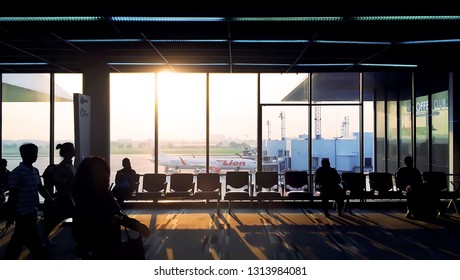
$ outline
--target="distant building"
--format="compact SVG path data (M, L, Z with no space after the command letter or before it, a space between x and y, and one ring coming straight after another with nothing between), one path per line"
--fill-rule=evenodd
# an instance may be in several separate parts
M309 170L308 160L309 150L309 140L307 135L304 134L295 139L289 138L282 140L264 140L263 151L263 170L269 170L283 172L288 169L293 170ZM359 141L359 134L355 131L352 137L337 137L330 139L312 139L312 171L316 170L320 165L322 158L328 158L333 166L340 172L349 171L356 172L360 170ZM373 152L373 132L364 132L364 164L363 168L365 172L372 171L374 163Z

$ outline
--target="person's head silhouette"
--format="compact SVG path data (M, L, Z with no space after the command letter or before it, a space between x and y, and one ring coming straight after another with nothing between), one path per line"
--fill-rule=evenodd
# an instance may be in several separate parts
M407 167L413 167L413 158L411 156L407 156L404 158L404 162Z
M322 158L321 165L324 167L330 167L330 163L329 159L325 158L323 160Z

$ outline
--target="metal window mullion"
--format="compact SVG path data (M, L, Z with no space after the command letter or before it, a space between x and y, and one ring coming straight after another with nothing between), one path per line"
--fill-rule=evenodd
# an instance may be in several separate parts
M54 154L55 134L54 136L55 128L55 73L50 73L50 133L49 138L50 144L49 153L50 161L49 159L50 164L54 164Z
M154 173L158 173L158 167L159 163L158 156L159 152L158 151L158 146L159 148L158 141L159 137L158 136L158 107L159 109L158 102L158 73L155 73L155 90L154 94L155 94L154 115L155 120L154 123L154 159L155 157L154 166Z
M428 143L427 147L428 151L428 166L429 170L427 171L432 171L432 150L433 152L432 145L432 93L430 92L427 97L428 97L428 128L427 126L428 134Z
M309 73L308 80L309 78L309 89L307 95L308 93L308 108L309 112L308 127L309 135L308 140L309 138L308 145L308 173L312 175L312 143L313 139L312 130L313 130L312 125L312 117L313 113L312 106L313 108L312 101L312 73ZM312 193L314 189L313 182L313 177L309 175L309 181L310 190Z
M412 82L411 103L411 145L412 155L415 168L417 166L417 162L416 157L417 157L416 148L416 116L415 118L416 111L416 107L415 86L415 75L416 74L412 73Z
M257 78L257 171L262 171L262 163L263 161L262 156L263 158L262 152L263 154L262 147L262 136L263 138L262 131L262 119L263 117L261 101L260 96L261 95L260 90L260 73L258 73Z
M209 126L210 122L210 96L209 87L210 89L209 80L209 73L206 73L206 124L205 122L206 129L206 133L205 137L206 141L206 172L209 172L210 160L210 154L209 156L210 150L209 146L210 142L210 138L209 140L210 132Z
M364 172L364 123L363 118L364 112L363 99L363 73L360 73L359 94L360 101L359 114L359 125L360 129L359 146L359 151L360 155L359 159L360 165L360 172Z

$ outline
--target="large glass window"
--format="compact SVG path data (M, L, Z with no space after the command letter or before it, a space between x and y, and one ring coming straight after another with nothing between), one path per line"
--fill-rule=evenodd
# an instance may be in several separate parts
M363 101L363 116L364 132L363 143L364 155L363 162L364 160L363 172L370 172L374 171L374 107L372 101Z
M438 93L433 94L431 99L432 101L432 171L441 171L449 174L449 152L448 129L448 91L443 91Z
M128 74L111 73L110 78L111 127L110 132L111 145L110 149L111 157L111 177L113 182L116 171L122 168L122 159L128 157L131 161L132 168L138 173L142 174L154 171L153 149L155 114L155 74L146 73Z
M376 171L394 173L401 165L402 158L411 153L411 126L412 128L410 110L412 90L412 78L410 73L367 73L362 76L364 76L364 93L367 94L373 93L375 101L375 120L376 144L375 148L376 160Z
M321 125L321 137L316 136L313 140L312 145L312 157L319 162L324 158L329 158L331 165L341 172L347 171L356 172L360 172L359 145L360 138L359 121L359 106L339 106L326 105L324 106L313 106L312 109L315 115L320 111L320 122L314 125ZM316 161L314 159L313 166Z
M74 120L73 97L73 93L82 93L82 74L55 74L55 97L54 101L55 107L54 124L54 134L55 144L67 142L71 142L74 143ZM57 163L61 161L58 150L53 154L55 155L54 162Z
M416 167L421 171L429 171L429 124L429 120L428 116L429 112L428 96L422 96L416 98L416 130L415 137L416 163Z
M312 73L312 102L319 101L324 103L331 102L337 102L337 101L358 103L360 100L360 73Z
M263 145L262 149L263 153L263 170L272 171L276 171L282 173L286 170L309 170L308 163L309 155L308 140L309 131L308 122L309 119L308 106L263 106L262 117L262 125Z
M128 156L138 173L154 172L155 109L158 108L159 172L176 172L183 169L194 172L205 172L208 155L210 172L224 172L228 170L256 170L257 132L261 132L262 169L282 172L287 169L315 171L322 158L329 158L332 165L340 171L380 171L395 172L403 163L403 158L415 151L416 166L422 171L449 171L448 111L448 75L444 73L408 73L364 73L362 104L360 96L360 73L246 74L183 74L161 73L111 74L111 163L112 175L121 167L121 159ZM2 156L9 160L9 168L13 168L20 162L19 145L25 142L34 142L40 147L40 153L36 165L42 172L49 162L50 139L50 74L2 74L2 113L3 117L2 136ZM54 116L54 143L74 142L73 93L82 93L82 74L54 74L55 109ZM360 156L360 142L363 138L364 155ZM260 108L257 102L258 84L260 87ZM257 125L259 107L261 110L260 128ZM207 134L207 117L209 118L209 140ZM55 163L60 160L59 154L55 153ZM209 142L209 156L206 147L207 139ZM360 106L364 119L360 120ZM361 120L364 128L361 132Z
M399 151L399 165L400 167L404 166L404 158L407 156L412 155L412 115L411 117L412 108L411 99L407 100L399 100L399 124L400 128Z
M412 145L412 132L413 128L412 123L412 95L413 91L412 86L412 73L398 73L392 75L393 79L390 83L394 88L397 93L398 103L398 124L399 128L398 139L399 146L398 147L399 155L398 153L399 160L397 168L404 166L404 158L409 155L413 156Z
M2 77L2 137L2 157L8 160L8 168L12 170L21 162L19 150L20 145L24 143L29 142L36 144L39 148L39 156L34 166L38 168L41 173L49 163L50 115L50 74L3 74Z
M314 73L312 76L312 103L313 101L312 114L314 117L314 126L315 136L312 142L312 171L317 163L323 158L329 158L331 165L341 172L346 171L353 171L358 172L361 170L360 163L360 133L359 106L345 105L351 103L360 104L360 73ZM332 107L327 104L337 104Z
M416 111L416 166L422 171L444 171L448 173L448 162L449 158L448 147L448 139L447 135L448 131L448 108L447 104L448 98L447 92L449 79L447 73L434 72L415 73L414 83L416 99L415 107Z
M166 73L158 73L158 107L159 171L174 172L181 170L185 172L192 172L205 170L206 162L206 74L188 74ZM222 123L223 127L229 125L228 123ZM223 96L229 96L226 92Z
M260 104L277 103L309 102L309 98L310 84L309 75L304 73L305 74L260 74Z
M275 171L282 173L286 170L309 170L309 107L308 103L310 94L310 83L309 74L261 74L260 79L261 89L260 96L261 104L267 104L262 107L262 146L263 157L262 170ZM275 105L283 103L296 104L306 104L295 106L281 106Z
M213 74L209 76L209 115L210 169L215 172L225 172L229 170L244 170L255 171L257 167L256 162L257 128L257 82L258 76L255 74Z
M387 126L387 172L394 173L398 170L398 139L397 118L398 114L397 113L397 100L387 100L387 115L388 115L386 124Z

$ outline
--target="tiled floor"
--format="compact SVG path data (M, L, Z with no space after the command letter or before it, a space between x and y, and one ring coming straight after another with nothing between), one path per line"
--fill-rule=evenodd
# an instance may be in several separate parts
M269 212L250 207L233 208L230 214L225 207L220 215L215 214L215 209L211 207L196 207L186 208L179 205L175 207L162 207L154 209L150 207L132 207L126 211L129 215L138 219L150 227L151 233L144 241L147 260L267 260L290 259L346 260L363 259L385 260L426 259L430 260L447 259L460 260L460 216L454 213L448 218L438 218L428 221L406 219L401 209L394 210L383 208L355 209L352 215L347 213L342 217L332 214L330 218L326 218L319 209L281 208L273 208ZM53 240L58 244L49 250L55 259L75 259L73 250L74 244L70 234L70 226L63 226L56 229ZM11 233L11 229L0 242L0 254L3 254ZM28 258L28 251L24 250L21 258Z

